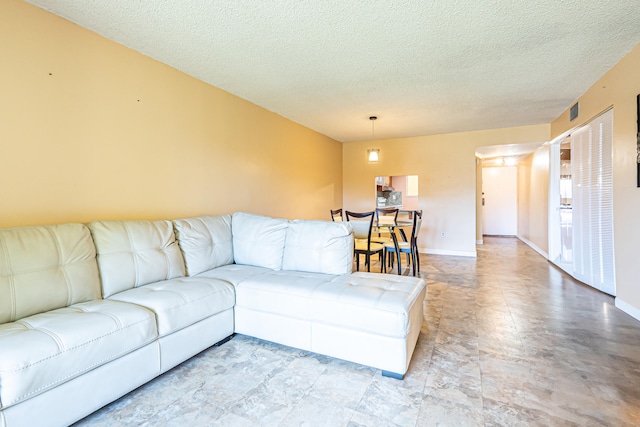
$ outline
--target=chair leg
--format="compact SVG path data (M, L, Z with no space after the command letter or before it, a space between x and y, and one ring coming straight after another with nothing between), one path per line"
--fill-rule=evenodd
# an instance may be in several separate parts
M416 276L416 264L415 253L416 252L412 251L411 255L412 257L413 269L413 276Z
M396 253L397 257L397 261L398 267L397 265L398 271L398 275L401 275L402 273L401 259L401 255L400 251L397 251Z
M365 256L365 260L367 267L367 271L370 272L370 268L371 264L370 259L370 255L367 253Z
M356 268L358 272L359 270L359 254L356 254Z

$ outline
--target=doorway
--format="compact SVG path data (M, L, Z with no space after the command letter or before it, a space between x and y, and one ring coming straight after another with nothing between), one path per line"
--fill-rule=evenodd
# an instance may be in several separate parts
M483 235L506 236L517 236L518 221L517 206L517 166L505 166L503 167L486 167L482 169L483 225Z
M571 135L559 137L550 143L549 194L549 260L568 273L573 275L573 180L571 158Z
M560 246L559 263L570 266L573 262L573 247L572 242L573 236L572 189L571 147L571 143L570 136L560 144L560 180L559 184L560 198L560 205L559 209L560 219Z

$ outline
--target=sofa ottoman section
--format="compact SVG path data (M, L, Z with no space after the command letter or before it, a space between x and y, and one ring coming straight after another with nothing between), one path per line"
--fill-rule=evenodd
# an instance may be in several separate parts
M284 271L273 271L252 277L240 282L236 287L235 332L306 350L312 350L311 320L310 315L314 301L312 297L315 291L337 276L325 274L282 270Z
M426 282L419 278L362 272L338 277L317 288L312 295L313 302L310 306L310 316L312 323L312 351L378 368L383 371L383 375L400 378L406 373L416 344L423 320L423 304L426 293Z
M414 350L423 320L423 303L426 291L425 281L419 278L369 273L352 273L353 236L350 224L321 221L294 220L289 222L283 252L282 270L249 276L236 282L236 332L382 369L384 375L400 378L406 373ZM259 229L251 217L241 218L253 224L252 229ZM242 230L234 229L232 233L244 234ZM245 225L238 220L238 227Z

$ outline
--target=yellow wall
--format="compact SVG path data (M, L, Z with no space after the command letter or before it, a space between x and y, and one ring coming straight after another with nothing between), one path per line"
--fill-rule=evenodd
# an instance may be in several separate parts
M518 164L518 237L527 242L544 255L548 257L548 200L549 170L549 146L543 146Z
M616 305L640 318L640 266L639 259L640 237L640 228L637 221L640 216L640 188L636 188L636 140L637 128L636 97L640 92L640 44L626 56L591 87L579 100L579 117L571 123L569 119L568 109L551 124L552 136L555 137L572 128L585 123L612 105L614 110L614 152L613 156L614 174L614 242L617 294Z
M419 207L424 213L418 244L423 252L474 256L476 252L476 147L503 144L549 141L549 124L429 136L349 143L343 144L344 209L358 211L375 209L375 176L419 175ZM376 164L368 164L367 159L367 148L380 148L380 161ZM445 232L445 237L441 237L441 232Z
M3 0L0 7L0 227L123 218L150 219L228 213L241 210L290 218L328 218L328 210L342 203L342 144L196 79L33 6L18 0Z

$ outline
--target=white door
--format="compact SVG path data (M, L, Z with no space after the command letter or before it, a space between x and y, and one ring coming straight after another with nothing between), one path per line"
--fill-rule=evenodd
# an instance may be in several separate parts
M482 172L483 192L484 203L483 210L483 234L488 235L496 235L515 236L517 233L517 166L511 166L509 167L491 167L483 168Z

